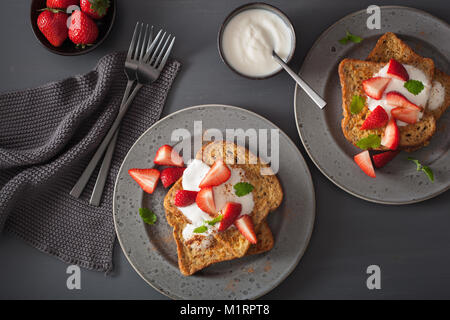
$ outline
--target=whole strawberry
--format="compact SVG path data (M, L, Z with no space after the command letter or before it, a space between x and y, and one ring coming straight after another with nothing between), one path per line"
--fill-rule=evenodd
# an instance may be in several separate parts
M68 16L67 14L53 9L45 9L38 17L37 21L37 25L39 29L53 46L58 47L62 45L62 44L68 36L67 22Z
M96 19L100 19L105 16L110 5L110 1L108 0L81 0L80 3L81 10L90 16L91 18Z
M99 31L97 26L93 20L83 12L77 10L72 13L70 25L69 30L69 37L71 41L77 45L81 46L83 49L87 45L92 45L96 40L98 36Z
M77 5L79 4L79 0L47 0L46 5L48 8L65 9L72 5Z

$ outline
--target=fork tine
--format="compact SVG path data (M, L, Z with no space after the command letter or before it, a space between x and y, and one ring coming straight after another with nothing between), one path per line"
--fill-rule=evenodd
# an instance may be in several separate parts
M161 60L161 58L163 55L165 51L167 45L171 37L170 33L166 40L164 44L159 53L158 57L155 59L154 66L156 68Z
M164 67L170 55L173 45L174 45L175 37L173 37L171 42L160 64L158 68L159 71L161 71Z
M136 49L134 53L134 60L138 60L141 45L142 31L143 27L143 23L141 23L139 34L137 42Z
M153 49L156 45L157 44L162 32L162 30L160 30L155 38L151 43L149 47L145 56L144 57L144 61L142 62L146 63L148 61L151 54L153 50Z
M135 48L137 32L139 24L139 22L137 22L135 27L131 42L129 48L127 56L127 59L131 59L132 57L133 52Z
M159 41L157 46L152 55L151 59L149 61L150 65L152 65L156 58L160 47L161 47L161 43L162 44L166 34L166 32L164 32L164 33Z
M154 27L152 24L149 36L147 48L146 50L149 51L151 45L153 41Z
M142 60L143 56L144 56L147 45L147 41L148 27L149 27L148 24L146 24L145 31L143 39L143 43L142 44L140 53L139 60Z

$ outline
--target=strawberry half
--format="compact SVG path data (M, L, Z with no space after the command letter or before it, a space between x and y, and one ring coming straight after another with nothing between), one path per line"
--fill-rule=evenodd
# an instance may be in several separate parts
M174 183L180 178L181 178L185 169L186 168L174 167L168 167L170 168L166 168L161 171L161 181L164 187L166 188Z
M419 114L419 110L410 108L397 107L392 110L391 111L392 116L396 119L405 122L409 124L413 124L417 122Z
M362 82L363 88L366 95L372 98L377 100L381 99L382 96L386 88L390 82L391 80L390 78L378 77L373 77Z
M222 216L219 227L218 228L219 231L224 231L235 222L236 219L240 214L242 210L242 206L240 203L228 202L227 202L221 212Z
M392 106L409 108L411 109L415 109L420 111L423 109L422 108L416 105L411 102L405 97L400 93L396 91L392 91L387 93L386 98L387 103Z
M383 107L379 106L377 106L368 116L363 123L360 129L360 130L364 130L380 128L385 126L389 120L389 117Z
M399 136L399 131L396 122L396 120L392 117L389 121L384 133L384 135L381 140L381 145L382 145L392 150L396 150L398 146L400 137Z
M203 211L207 213L211 216L214 217L216 213L213 190L212 187L205 187L200 190L197 195L196 200L195 200L199 208Z
M367 150L366 150L354 156L354 160L361 169L369 176L373 178L377 177L376 176L375 173L370 157L369 151Z
M253 222L250 216L248 215L244 215L238 219L234 222L234 224L240 232L250 243L255 244L257 243L257 238L254 229Z
M128 171L129 175L135 180L144 191L151 194L155 189L157 185L158 181L160 177L160 173L158 170L154 169L139 169L133 168Z
M184 166L184 162L182 157L169 145L162 145L157 151L154 159L154 163L160 165L171 166L182 167Z
M381 168L383 167L395 157L399 152L400 151L385 151L387 152L380 153L373 156L373 162L375 167L377 168Z
M231 174L231 172L227 165L221 160L217 160L210 169L206 175L202 180L199 185L200 188L208 187L213 186L217 186L225 182L230 178Z
M194 191L182 190L178 190L176 193L174 198L174 202L175 206L180 207L184 207L190 205L196 201L196 199L198 192Z
M403 65L396 60L394 59L390 59L388 67L387 74L393 77L403 81L408 81L409 79L409 75L407 71Z

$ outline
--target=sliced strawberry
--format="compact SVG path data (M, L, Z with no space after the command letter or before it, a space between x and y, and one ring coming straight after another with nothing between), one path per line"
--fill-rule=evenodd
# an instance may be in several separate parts
M354 156L354 160L363 171L369 176L373 178L377 177L376 176L375 173L370 157L369 151L367 150L366 150Z
M196 199L198 192L194 191L182 190L177 190L177 191L174 198L174 202L175 206L179 207L183 207L188 206L196 201Z
M133 168L128 171L129 175L135 180L144 191L151 194L155 189L157 185L158 181L160 177L160 173L158 170L154 169L141 169Z
M208 187L213 186L217 186L225 182L230 178L231 174L231 172L227 165L221 160L217 160L210 169L206 175L202 180L199 185L200 188Z
M186 168L174 167L168 167L170 168L166 168L161 171L161 181L164 187L166 188L174 183L180 178L182 177L183 173Z
M184 166L184 162L182 157L169 145L162 145L157 151L154 159L154 163L159 165L174 166L180 167Z
M409 80L409 75L407 71L403 65L396 60L392 58L389 62L388 71L387 69L387 74L400 80L407 81Z
M398 107L391 110L391 112L392 116L396 119L411 124L417 123L419 114L420 111L416 109Z
M364 130L373 129L384 127L387 123L389 119L389 117L383 107L379 106L377 106L368 116L363 123L360 129L360 130Z
M366 94L370 97L377 100L381 99L382 96L386 88L391 80L390 78L378 77L373 77L362 82L363 88Z
M209 214L210 216L214 217L216 213L213 190L212 187L206 187L201 189L198 193L196 198L196 202L199 208L203 211Z
M250 216L248 215L243 215L234 222L235 225L243 236L251 243L256 245L257 241L256 235L254 229L253 222Z
M223 231L225 230L234 223L236 219L240 214L242 210L242 206L240 203L228 202L227 202L221 212L222 216L219 227L218 228L219 231Z
M396 91L392 91L387 93L386 98L387 103L392 106L398 107L402 107L419 110L419 111L423 109L421 107L416 105L411 102L405 97L400 93Z
M389 120L388 124L385 129L384 135L381 140L381 145L382 145L392 150L396 150L398 146L400 137L399 135L399 131L396 122L396 121L393 117Z
M373 162L375 167L377 168L381 168L384 166L394 158L399 152L400 151L385 151L387 152L380 153L373 156Z

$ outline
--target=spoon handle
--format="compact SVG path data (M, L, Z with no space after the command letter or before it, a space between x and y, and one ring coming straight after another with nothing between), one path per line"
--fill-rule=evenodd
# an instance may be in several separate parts
M313 89L294 72L275 52L273 52L273 56L278 63L282 66L297 83L308 95L322 110L325 107L326 103Z

